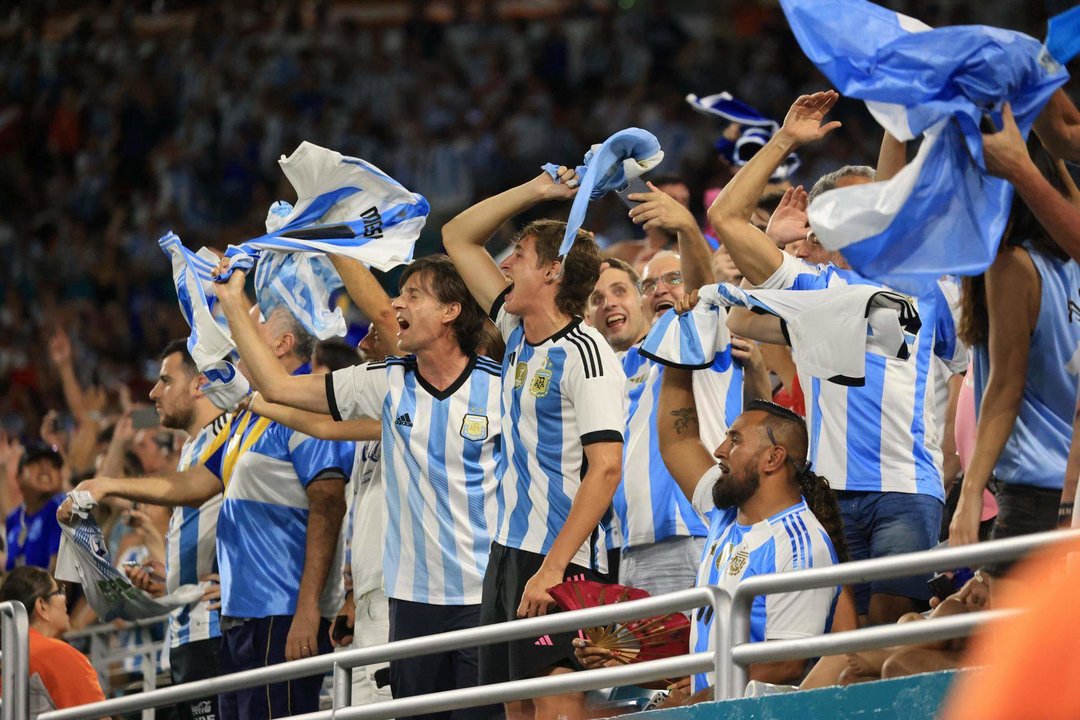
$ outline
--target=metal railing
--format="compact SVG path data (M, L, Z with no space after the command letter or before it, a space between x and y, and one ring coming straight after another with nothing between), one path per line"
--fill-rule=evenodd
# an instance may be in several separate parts
M20 601L7 601L0 604L0 632L2 636L0 647L2 654L2 669L3 697L0 706L0 719L5 720L25 720L28 716L29 656L29 630L27 610Z
M124 714L231 691L333 672L334 709L304 716L308 720L331 718L373 720L499 703L506 701L683 676L703 672L714 672L719 681L718 691L730 693L724 684L728 659L722 652L731 647L726 623L713 622L713 651L618 667L515 681L381 702L353 708L347 707L351 699L351 668L452 650L540 636L710 606L715 617L727 617L731 600L726 593L711 585L644 599L432 635L289 662L86 705L44 713L38 720L83 720Z
M803 639L750 643L750 617L754 599L760 595L799 591L908 576L1018 558L1039 547L1080 539L1080 531L1051 531L964 546L845 563L832 566L750 577L741 582L732 597L730 631L728 636L734 644L723 653L731 659L729 677L721 684L717 675L716 698L729 698L746 686L748 679L748 667L750 663L816 657L823 655L886 647L891 645L949 639L964 636L983 621L1006 616L1004 611L981 612L955 618L939 618L927 623L907 623L897 626L880 626ZM721 685L728 691L721 694Z

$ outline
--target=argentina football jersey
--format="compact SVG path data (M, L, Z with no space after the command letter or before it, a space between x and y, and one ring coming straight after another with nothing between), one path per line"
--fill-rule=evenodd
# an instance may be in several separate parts
M385 593L389 598L438 605L477 605L481 599L482 584L496 521L495 468L501 451L502 431L500 420L500 366L487 357L472 356L459 379L444 391L433 388L417 371L416 356L405 356L339 370L327 376L327 392L332 416L337 420L365 417L382 418L383 485L386 497L386 537L383 567Z
M216 528L222 497L219 493L199 507L176 507L171 516L166 538L166 590L171 593L181 585L198 583L201 576L216 572ZM205 601L175 610L169 617L169 630L170 646L174 648L188 643L221 636L218 610L209 610ZM231 415L221 414L184 443L177 469L182 472L201 463L228 440Z
M680 489L661 459L657 431L657 410L664 367L641 354L639 346L633 346L622 355L622 363L627 379L629 401L623 478L613 498L613 506L622 536L623 548L656 543L673 536L705 536L708 528L707 522ZM737 417L742 407L741 382L734 382L736 366L729 349L718 354L711 367L693 373L692 378L703 443L712 451L723 441L730 417ZM738 394L732 397L732 385L737 386Z
M759 575L833 565L839 561L827 533L803 500L759 522L749 525L739 524L737 508L718 509L713 505L712 490L720 475L720 468L708 469L695 490L694 507L708 515L710 524L696 586L715 585L732 595L743 579ZM828 587L797 592L757 596L752 605L750 622L752 642L817 636L828 631L840 588ZM690 646L693 653L714 651L712 625L717 620L708 606L695 610L692 619ZM698 692L714 684L713 673L698 673L691 678L692 692Z
M944 502L941 453L935 415L934 355L957 367L963 363L964 346L957 342L956 329L947 299L938 287L913 301L921 319L921 329L909 339L911 354L907 360L866 352L865 386L850 387L799 374L806 396L807 423L810 436L809 458L817 473L827 478L833 490L915 493L926 494ZM760 288L810 290L856 284L881 285L854 272L831 265L813 266L784 253L782 264Z
M600 333L576 316L560 331L536 344L527 341L521 319L503 310L500 296L491 312L507 344L502 369L502 395L504 450L498 466L498 544L546 556L566 521L584 474L584 446L596 442L623 442L626 419L626 379L620 362ZM573 564L607 573L606 537L603 522L570 560Z

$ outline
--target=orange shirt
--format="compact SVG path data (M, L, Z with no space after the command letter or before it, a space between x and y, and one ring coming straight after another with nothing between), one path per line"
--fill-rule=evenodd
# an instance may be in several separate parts
M58 709L87 704L105 699L96 674L87 657L62 640L50 638L31 628L29 632L29 669L31 678L37 675L51 705ZM30 704L32 711L41 699L31 697ZM30 686L35 689L33 681Z
M1080 594L1080 572L1074 558L1065 558L1069 553L1080 553L1080 542L1072 542L1040 553L1021 565L1008 579L1015 582L1010 592L994 607L1016 607L1026 610L1025 615L988 627L976 637L964 662L964 666L984 666L959 680L938 720L988 720L1028 718L1043 720L1073 719L1080 717L1080 613L1076 613L1076 599Z

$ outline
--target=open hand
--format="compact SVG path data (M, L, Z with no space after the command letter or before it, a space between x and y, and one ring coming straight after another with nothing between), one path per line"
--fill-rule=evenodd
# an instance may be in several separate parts
M822 124L825 117L840 97L836 91L828 90L798 97L789 110L777 135L788 139L796 146L819 140L842 125L838 120Z
M808 194L801 185L787 190L770 218L765 233L778 247L782 248L790 243L803 240L810 231L807 212L808 202Z

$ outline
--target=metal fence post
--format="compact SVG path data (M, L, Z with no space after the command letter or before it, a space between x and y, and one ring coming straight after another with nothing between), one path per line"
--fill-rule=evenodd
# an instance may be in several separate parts
M727 699L732 696L733 689L727 667L731 665L731 653L733 645L733 638L729 624L723 621L731 615L731 598L728 593L716 586L706 586L711 596L710 603L713 614L712 638L714 649L714 699L719 700Z
M20 601L8 601L0 604L0 629L3 658L2 669L2 678L4 694L0 715L3 720L26 720L28 715L29 649L29 630L27 610Z
M340 709L350 706L352 701L352 668L336 663L333 669L333 709L335 712Z

